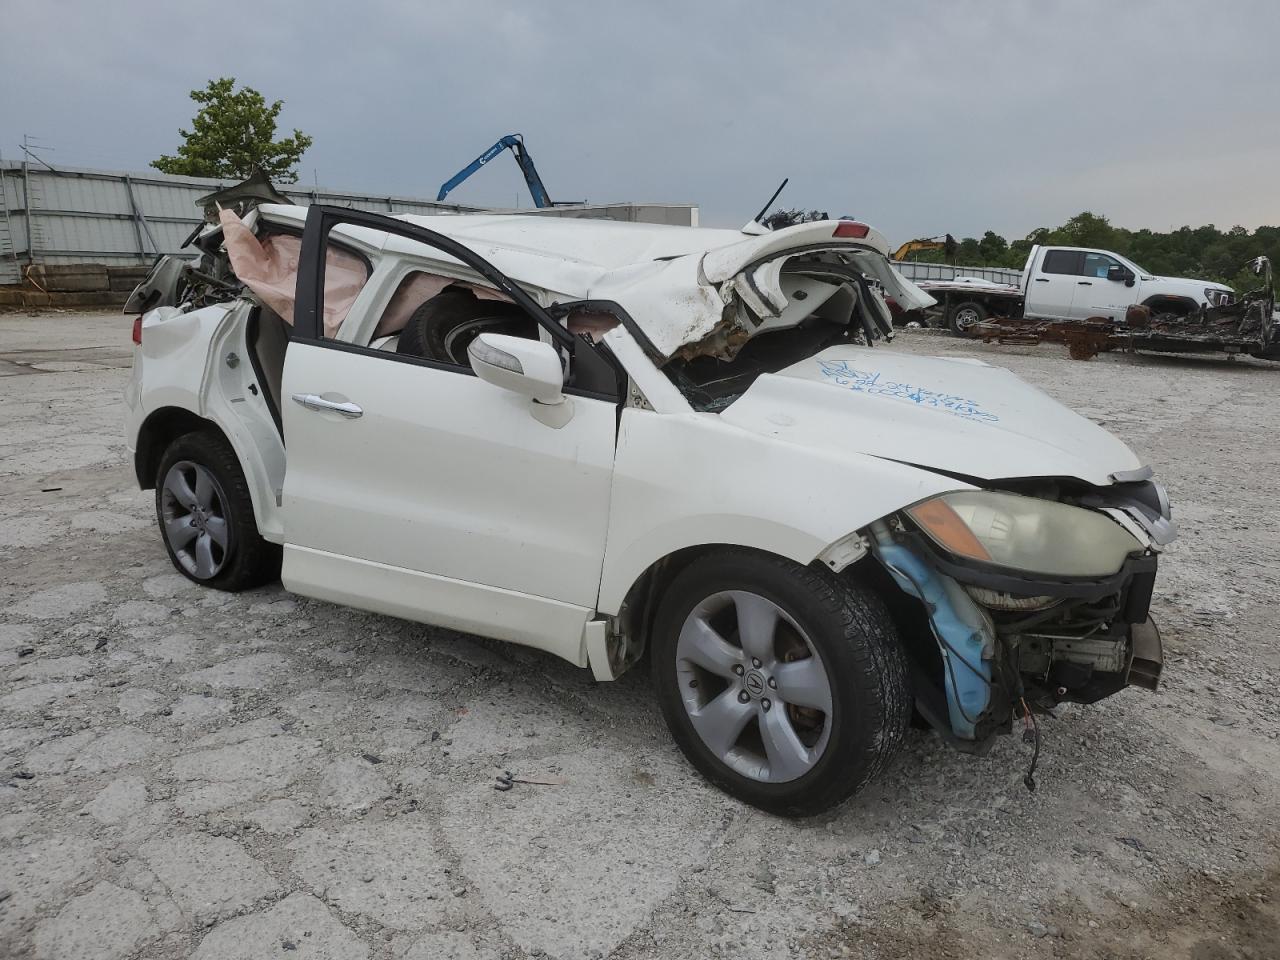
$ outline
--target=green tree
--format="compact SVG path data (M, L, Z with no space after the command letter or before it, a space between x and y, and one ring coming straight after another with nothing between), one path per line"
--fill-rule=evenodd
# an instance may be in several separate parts
M976 238L970 237L966 237L959 241L956 256L956 262L976 265L981 261L980 244Z
M1004 237L991 230L987 230L978 243L979 253L984 264L998 265L1003 263L1008 249L1008 244Z
M290 136L276 140L276 122L284 101L277 100L268 105L260 92L247 86L235 91L235 78L223 77L209 82L206 88L189 92L191 99L201 105L192 122L192 130L179 130L183 142L174 155L164 155L150 165L164 173L203 177L246 178L258 167L274 182L291 183L297 180L295 167L314 140L295 128Z
M1049 243L1073 246L1115 249L1116 230L1112 228L1107 218L1087 211L1073 217L1060 227L1050 233Z

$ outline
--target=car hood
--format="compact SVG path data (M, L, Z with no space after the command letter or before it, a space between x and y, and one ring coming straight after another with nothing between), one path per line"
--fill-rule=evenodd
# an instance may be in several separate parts
M1169 292L1177 291L1201 301L1204 299L1203 293L1206 288L1228 292L1234 292L1231 287L1214 282L1184 278L1158 276L1148 280L1144 280L1144 284L1151 286L1157 285Z
M973 360L910 356L884 348L837 346L775 373L763 375L737 400L719 415L725 422L784 441L813 446L838 445L849 450L945 472L987 480L1027 477L1073 477L1095 485L1110 485L1112 473L1135 470L1142 464L1122 441L1004 369Z

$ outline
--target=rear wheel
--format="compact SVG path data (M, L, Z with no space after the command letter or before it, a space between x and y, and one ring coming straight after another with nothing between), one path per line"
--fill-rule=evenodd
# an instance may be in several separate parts
M652 644L652 668L664 716L681 751L705 777L742 801L786 817L812 815L842 802L878 773L899 748L912 713L905 657L885 608L869 590L835 575L767 555L737 550L718 552L694 562L674 579L657 613Z
M951 309L949 319L949 326L954 335L961 336L966 336L969 329L986 319L988 315L986 308L980 302L968 301L956 305Z
M209 430L182 435L169 446L160 461L156 479L156 507L158 524L171 560L178 571L193 581L222 590L237 591L271 581L279 576L280 548L266 541L258 534L247 482L234 451L223 436Z

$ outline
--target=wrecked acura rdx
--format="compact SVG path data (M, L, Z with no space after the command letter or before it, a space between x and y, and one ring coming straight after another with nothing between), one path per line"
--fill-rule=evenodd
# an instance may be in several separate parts
M195 239L202 261L162 265L137 294L134 371L127 390L127 437L141 487L155 490L159 533L177 570L203 585L232 591L277 578L296 593L541 648L612 681L648 651L656 696L679 748L707 778L748 803L786 815L812 814L848 798L898 751L914 712L959 748L973 752L1060 701L1093 702L1131 685L1155 688L1162 665L1160 638L1148 614L1160 548L1175 536L1168 500L1149 469L1117 438L1001 369L978 361L908 356L884 347L893 330L884 297L921 308L931 301L889 265L885 238L859 221L817 221L767 233L521 216L387 216L323 206L247 203L225 210Z

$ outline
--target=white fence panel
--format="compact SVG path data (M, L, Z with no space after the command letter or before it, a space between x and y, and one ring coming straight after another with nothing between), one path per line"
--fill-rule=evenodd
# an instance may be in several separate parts
M7 161L0 164L0 283L17 283L26 264L99 262L111 266L150 263L158 253L176 253L203 216L196 199L236 181L78 168L51 169ZM289 198L302 205L318 202L383 213L441 214L476 211L480 208L413 197L295 186L282 189ZM676 204L624 204L578 205L545 211L559 215L697 225L697 206Z

